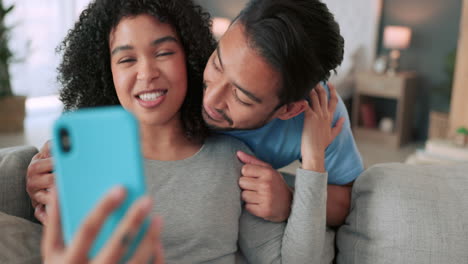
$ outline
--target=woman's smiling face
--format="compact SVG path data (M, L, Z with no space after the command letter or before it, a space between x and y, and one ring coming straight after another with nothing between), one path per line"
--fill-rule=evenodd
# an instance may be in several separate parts
M171 121L180 120L179 111L185 98L187 90L187 74L185 53L177 33L170 24L163 23L149 15L144 14L133 17L123 18L110 34L109 45L111 56L111 67L115 89L120 102L123 107L134 114L142 125L163 125Z

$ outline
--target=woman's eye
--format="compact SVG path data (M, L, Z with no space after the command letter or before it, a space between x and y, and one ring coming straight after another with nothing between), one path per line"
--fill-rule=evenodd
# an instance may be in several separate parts
M118 62L118 64L128 63L131 62L135 61L135 59L129 58L125 59L123 59Z
M160 52L162 53L158 53L157 52L156 57L168 56L173 54L176 52Z

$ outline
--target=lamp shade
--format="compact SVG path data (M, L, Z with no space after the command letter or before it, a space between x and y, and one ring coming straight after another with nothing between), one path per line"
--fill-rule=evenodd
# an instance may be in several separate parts
M213 34L216 38L220 38L227 30L229 27L231 23L230 19L221 17L214 17L212 23L212 30Z
M393 49L406 49L409 47L412 33L410 28L401 26L386 26L384 32L384 45L386 48Z

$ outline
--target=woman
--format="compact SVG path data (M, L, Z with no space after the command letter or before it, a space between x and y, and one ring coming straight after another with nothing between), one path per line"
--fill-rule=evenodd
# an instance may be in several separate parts
M156 202L151 211L162 216L165 222L161 237L167 263L233 263L239 249L250 263L311 263L320 258L325 230L326 173L298 169L295 200L288 223L271 223L250 214L243 209L240 190L237 183L242 165L236 158L237 150L249 152L245 145L235 139L223 136L208 135L201 116L202 76L204 66L214 47L209 28L209 16L190 0L126 0L96 0L83 11L79 21L62 44L63 61L59 69L59 79L63 86L61 97L67 109L119 104L134 114L139 121L149 194ZM335 110L313 92L311 95L315 106L305 112L318 131L315 143L330 135L330 122L324 113ZM45 253L45 258L55 255L53 250ZM61 251L65 256L71 250L66 248Z

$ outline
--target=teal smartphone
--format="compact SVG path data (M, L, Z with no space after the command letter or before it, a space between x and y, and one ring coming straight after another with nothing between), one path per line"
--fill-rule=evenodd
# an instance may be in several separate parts
M132 114L120 107L104 107L90 108L64 114L56 121L53 128L52 151L59 201L62 227L65 243L69 245L83 221L110 189L118 185L125 187L127 194L126 199L122 205L108 217L95 241L89 254L90 258L94 257L106 243L131 205L146 192L142 156L140 146L138 123ZM149 222L147 220L131 244L125 258L129 257L137 246Z

